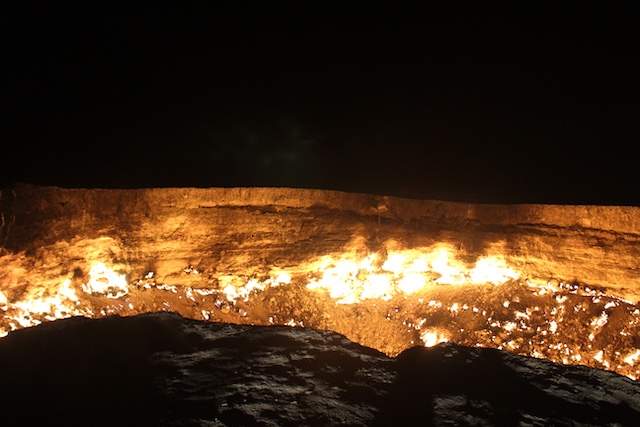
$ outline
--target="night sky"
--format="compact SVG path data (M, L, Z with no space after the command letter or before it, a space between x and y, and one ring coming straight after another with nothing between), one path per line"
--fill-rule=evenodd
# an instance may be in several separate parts
M331 189L408 197L498 203L640 204L640 9L631 2L424 2L338 1L256 2L234 1L118 2L3 2L0 7L2 139L0 184L25 183L90 188L275 186Z

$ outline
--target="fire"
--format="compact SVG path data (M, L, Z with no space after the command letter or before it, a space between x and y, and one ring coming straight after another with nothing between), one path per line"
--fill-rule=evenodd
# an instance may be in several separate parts
M479 258L472 267L456 259L451 246L442 244L429 248L387 251L386 260L376 253L368 254L359 258L355 257L353 253L347 253L338 258L326 257L306 268L310 271L321 276L311 278L307 288L313 290L325 290L340 304L355 304L367 299L381 299L386 302L399 293L411 295L429 286L438 285L491 284L498 285L518 278L519 274L507 265L500 256L490 256Z
M631 354L628 355L624 360L625 363L632 366L636 364L640 358L640 349L638 350L637 350Z
M375 252L358 240L342 253L325 255L294 265L247 269L247 273L237 272L211 272L193 265L179 267L183 284L167 284L153 271L124 274L122 264L94 258L77 268L87 274L68 274L33 291L25 280L23 264L15 263L5 270L3 287L0 291L0 337L17 329L71 316L101 317L113 314L132 315L150 311L175 311L187 317L210 321L268 325L277 324L336 330L353 340L393 355L415 344L432 346L449 340L464 345L496 348L530 356L546 358L559 363L580 364L616 371L633 379L640 378L640 350L637 339L640 334L640 308L630 302L577 283L525 278L497 252L472 257L447 244L407 249L393 241L383 242Z
M353 259L348 255L336 260L328 256L324 257L306 268L312 275L321 272L320 278L312 278L307 285L307 289L324 289L328 291L331 298L336 299L339 304L352 304L364 299L373 298L388 299L388 294L391 290L391 285L384 274L374 274L378 269L373 265L376 260L376 254L371 254L361 259Z
M57 290L51 295L38 295L30 299L11 302L3 295L0 299L4 313L3 323L0 327L0 336L4 336L9 332L6 328L7 325L11 330L38 325L44 321L51 321L76 315L84 315L89 311L79 306L79 300L73 288L72 289L70 280L65 280Z
M432 347L440 343L446 342L450 341L448 337L440 331L434 330L430 331L426 331L421 334L421 338L423 342L425 347Z
M219 280L224 288L222 290L229 302L234 303L240 300L246 302L248 302L252 294L258 292L263 291L268 287L275 287L287 284L291 282L291 278L287 272L281 272L276 275L271 275L268 279L261 281L255 278L248 279L235 276L222 276Z
M125 276L117 273L108 268L104 263L99 262L90 268L89 274L90 278L87 284L83 284L82 288L86 293L94 295L103 295L108 298L116 299L128 294L128 285Z

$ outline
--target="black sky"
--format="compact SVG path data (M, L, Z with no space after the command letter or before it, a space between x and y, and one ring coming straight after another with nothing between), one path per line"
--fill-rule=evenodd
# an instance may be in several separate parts
M518 202L640 205L640 123L640 9L631 2L423 2L330 2L235 2L6 2L0 8L2 43L2 185L20 182L68 187L283 186L332 189L412 197L485 202Z

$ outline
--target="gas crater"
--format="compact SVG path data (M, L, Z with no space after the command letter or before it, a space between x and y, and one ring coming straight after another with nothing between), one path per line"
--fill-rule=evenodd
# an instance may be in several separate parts
M19 185L0 191L0 334L71 316L99 317L169 311L192 319L251 325L285 325L335 331L356 342L381 351L392 357L413 346L432 346L445 341L467 346L493 348L564 364L583 365L617 372L633 379L640 378L640 278L637 261L640 257L640 208L617 206L480 205L313 190L277 188L148 189L128 190L68 189Z

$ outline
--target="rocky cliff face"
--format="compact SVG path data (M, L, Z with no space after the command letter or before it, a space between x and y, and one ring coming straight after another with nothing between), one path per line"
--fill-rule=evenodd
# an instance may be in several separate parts
M306 326L340 332L352 340L394 356L417 344L431 345L444 341L508 350L565 363L581 364L613 370L636 379L640 376L640 272L640 208L608 206L483 205L417 200L316 190L264 188L177 188L126 190L67 189L21 185L0 190L0 333L68 316L102 317L112 314L129 315L157 311L173 311L194 319L242 324Z
M5 251L24 252L29 256L40 250L58 248L77 260L77 268L86 269L82 262L87 258L109 257L134 278L152 270L167 284L185 284L182 270L191 265L206 273L244 274L262 268L297 266L315 256L344 252L354 238L361 238L368 249L377 250L391 238L408 247L428 246L440 242L452 243L466 259L497 252L526 278L545 281L553 279L601 287L634 302L640 301L640 208L619 206L483 205L417 200L329 191L277 188L174 188L127 190L66 189L47 187L17 186L0 191L0 241Z
M66 319L14 332L0 341L0 397L3 425L43 425L230 426L439 426L446 425L519 426L635 426L640 418L640 383L610 372L580 367L557 365L547 361L489 349L475 349L448 343L431 348L413 347L393 359L377 351L358 345L335 332L278 326L264 327L194 321L164 312L123 318Z

